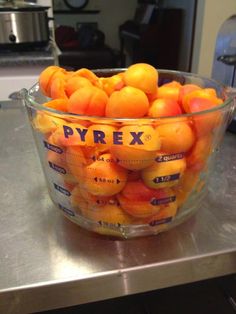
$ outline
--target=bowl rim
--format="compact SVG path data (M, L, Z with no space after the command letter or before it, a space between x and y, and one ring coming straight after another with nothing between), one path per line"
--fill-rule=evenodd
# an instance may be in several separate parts
M31 87L28 90L24 88L20 91L23 101L26 106L40 111L47 112L51 115L55 115L58 117L67 118L73 118L90 120L95 119L97 120L122 122L142 120L143 121L159 121L167 119L169 120L179 118L186 118L203 115L215 112L219 112L228 107L234 107L234 99L233 92L233 88L227 86L211 78L206 77L194 73L174 70L162 69L158 69L158 74L169 74L186 77L193 77L197 79L203 80L215 85L222 90L227 98L222 104L216 106L210 109L204 110L198 112L188 113L184 113L176 115L157 117L118 117L94 116L81 114L71 113L62 111L47 107L35 101L31 94L36 88L39 92L39 82L37 82ZM105 68L103 69L95 69L90 71L96 73L117 73L124 72L127 68ZM48 101L52 100L48 97Z

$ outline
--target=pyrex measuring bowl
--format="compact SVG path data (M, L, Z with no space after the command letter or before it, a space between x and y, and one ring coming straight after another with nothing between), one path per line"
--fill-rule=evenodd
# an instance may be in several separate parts
M45 107L44 103L50 100L40 92L39 85L34 85L30 90L22 92L42 165L51 199L60 211L68 218L82 227L102 234L113 235L127 238L155 234L166 230L184 221L200 208L201 203L207 191L208 178L214 165L214 158L216 147L220 144L226 128L232 118L234 106L233 98L227 96L225 87L212 80L192 74L173 71L159 70L159 85L174 80L183 84L195 84L205 88L214 88L218 96L225 101L212 109L192 114L186 114L162 118L122 118L118 119L86 116L66 113ZM96 75L107 76L119 72L119 69L98 71Z

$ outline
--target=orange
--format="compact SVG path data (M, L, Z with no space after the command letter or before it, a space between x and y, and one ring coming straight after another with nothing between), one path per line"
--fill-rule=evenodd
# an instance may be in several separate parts
M104 116L105 114L105 110L108 99L108 97L105 92L97 87L93 86L85 86L76 91L70 96L68 106L68 111L72 113L79 114L83 114L93 116Z
M51 84L50 93L50 97L53 99L57 99L59 98L64 99L68 99L68 98L65 92L65 80L59 77L53 79Z
M91 70L84 68L82 68L80 69L75 72L74 72L73 76L78 76L83 77L89 80L92 84L96 86L99 85L99 79L96 75L96 74L91 71Z
M209 88L210 89L197 89L187 94L183 97L182 104L184 111L188 113L191 112L190 105L191 100L195 98L204 98L210 100L214 105L218 105L222 103L223 102L219 97L218 99L214 90Z
M88 86L92 86L92 83L86 78L78 76L72 76L66 81L65 86L65 91L68 97L69 97L77 90L83 87Z
M107 103L106 110L106 116L116 118L137 118L145 116L147 114L149 107L149 102L147 97L144 92L134 87L128 86L118 91L113 92L110 97Z
M123 78L123 73L119 73L121 74L117 74L110 77L100 78L99 81L101 82L103 90L107 93L108 97L109 96L115 91L117 91L124 87L125 85Z
M158 82L158 73L156 69L152 66L148 64L144 63L137 63L133 65L132 65L128 68L124 74L124 79L125 83L127 86L131 86L139 89L148 94L155 94Z
M141 175L141 176L143 180L146 185L147 186L153 189L157 189L167 187L171 187L177 185L186 168L186 162L185 158L181 158L183 159L172 160L163 162L158 162L158 161L154 163L150 166L142 170ZM162 154L157 154L158 157Z
M46 68L40 73L39 79L39 83L40 89L44 95L49 96L48 90L49 86L49 83L52 76L56 71L60 70L61 69L57 66L50 66Z
M161 142L161 150L168 153L175 153L186 152L190 150L193 145L195 141L195 135L192 129L187 122L171 122L171 118L169 123L164 123L158 126L157 127L156 129L159 135Z
M162 86L158 88L158 98L167 99L171 99L175 101L178 101L179 97L180 86L178 85L177 87L174 83L172 87L172 85L162 85Z
M57 110L67 112L68 101L67 99L59 98L58 98L43 104L43 106Z
M83 187L89 192L94 195L101 196L111 196L116 194L120 192L123 188L127 180L127 170L119 166L112 157L110 153L100 155L98 159L91 164L85 167L83 171L84 176L83 183Z

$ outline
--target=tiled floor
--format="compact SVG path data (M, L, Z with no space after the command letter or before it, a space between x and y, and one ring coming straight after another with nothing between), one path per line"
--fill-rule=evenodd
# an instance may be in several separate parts
M183 285L165 289L119 298L67 308L43 312L43 314L96 314L100 313L105 314L174 314L236 314L236 284L236 275L235 275L204 281L203 281L192 284Z

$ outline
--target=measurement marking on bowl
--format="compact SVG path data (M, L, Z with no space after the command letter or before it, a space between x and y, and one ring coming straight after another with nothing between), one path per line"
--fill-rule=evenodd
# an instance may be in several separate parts
M158 220L154 220L149 223L150 226L156 226L162 224L168 223L172 221L172 217L168 217Z
M55 189L61 193L67 195L65 196L70 196L71 194L68 190L61 186L55 183L53 183Z
M140 164L142 164L149 161L153 161L153 159L141 159L143 160L137 159L131 159L133 160L129 159L131 160L119 159L117 157L116 161L117 163L129 165Z
M94 181L104 183L118 184L122 181L118 179L119 178L115 179L111 179L105 178L94 177Z
M72 210L67 208L59 203L58 204L59 209L60 209L67 214L71 216L75 216L75 214Z
M155 160L157 162L166 162L176 160L183 159L184 157L184 153L175 153L177 154L162 155L158 156Z
M62 167L55 164L49 161L48 161L50 168L51 168L56 171L62 174L66 174L66 170Z
M120 230L121 226L121 224L119 223L112 223L104 221L100 221L102 220L98 221L98 222L102 227L106 227L110 229L116 230Z
M47 148L47 149L57 153L60 154L64 153L63 152L63 149L62 149L59 147L55 145L49 143L45 141L43 141L45 148Z
M176 174L169 175L156 177L153 180L153 182L158 184L159 183L172 181L177 180L180 178L180 173L176 173Z
M167 204L175 201L176 200L176 196L174 195L169 197L159 199L153 198L150 200L150 204L151 204L155 206Z
M99 156L93 156L87 159L92 159L94 161L102 161L110 163L114 163L116 161L112 158L105 158L102 156L103 157Z

